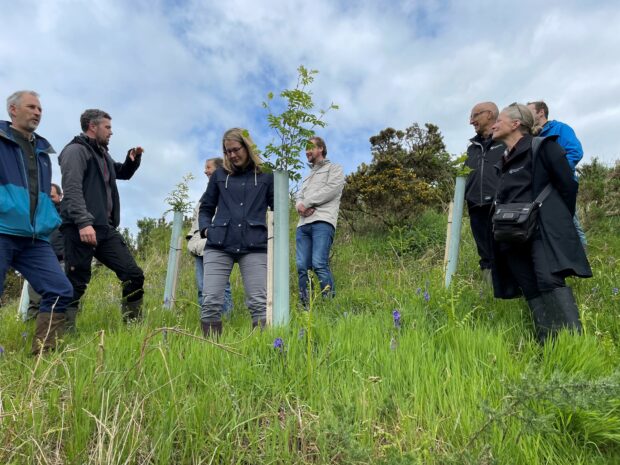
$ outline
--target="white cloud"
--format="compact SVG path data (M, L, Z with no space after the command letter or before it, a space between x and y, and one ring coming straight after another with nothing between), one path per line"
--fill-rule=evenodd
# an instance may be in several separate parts
M100 107L113 114L113 134L111 153L120 161L130 146L141 145L146 149L143 165L130 182L120 182L123 224L133 228L138 217L159 217L167 208L163 200L185 173L193 171L192 195L198 198L205 184L201 161L219 152L221 133L230 126L248 126L260 147L272 138L261 105L268 91L293 86L299 63L321 71L312 89L317 107L326 108L333 100L341 109L328 114L329 126L324 132L332 157L350 171L370 158L368 138L387 126L403 129L413 123L433 122L440 127L450 153L462 153L472 132L468 122L469 111L476 101L493 100L501 107L511 102L545 98L551 109L551 116L572 125L583 143L587 159L595 154L609 163L620 157L614 134L620 122L620 40L613 26L620 23L616 2L551 1L543 3L527 0L512 8L495 2L410 1L338 3L321 0L310 2L277 0L260 2L245 0L206 2L196 0L121 1L29 0L4 4L0 43L0 80L5 96L17 89L31 88L41 92L45 115L39 131L59 150L79 131L79 115L85 108Z

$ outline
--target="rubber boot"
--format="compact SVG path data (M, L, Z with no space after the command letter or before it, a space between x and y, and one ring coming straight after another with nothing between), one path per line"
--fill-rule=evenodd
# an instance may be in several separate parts
M261 318L256 321L253 321L252 324L252 329L259 327L261 331L262 331L266 324L266 318Z
M127 323L140 321L142 318L142 308L143 300L141 297L140 299L132 302L127 301L123 301L121 307L121 311L124 323Z
M542 346L552 330L552 321L549 317L544 299L541 295L527 301L527 303L532 313L534 323L536 339Z
M68 307L65 311L65 332L72 334L76 333L76 322L78 311L78 307Z
M222 321L208 322L201 321L202 330L205 338L211 338L218 339L222 332Z
M36 318L35 329L35 336L32 345L32 355L38 355L42 352L47 352L55 349L58 341L63 335L65 327L65 313L47 312L39 312Z
M582 332L582 325L579 317L579 313L571 287L561 287L542 294L543 299L548 310L553 316L553 323L554 335L560 330L564 328L570 331L575 331L580 335Z

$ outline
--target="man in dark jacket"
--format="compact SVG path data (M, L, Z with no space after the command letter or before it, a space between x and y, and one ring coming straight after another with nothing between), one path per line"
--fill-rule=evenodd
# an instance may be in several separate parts
M81 114L80 121L83 133L75 137L62 151L59 158L61 168L64 197L61 207L62 225L61 229L65 239L65 267L67 275L74 288L73 302L67 310L67 328L74 330L79 301L86 289L91 277L91 262L93 257L116 273L123 285L121 310L125 321L137 319L141 316L144 274L135 261L117 228L120 222L120 199L115 179L130 179L140 165L142 151L141 147L129 149L124 163L117 163L111 158L107 148L112 132L110 115L102 110L90 109Z
M60 220L50 198L51 172L50 153L55 153L48 141L35 133L41 118L42 110L38 94L32 91L20 91L12 94L7 100L7 109L12 121L0 121L0 295L2 295L5 275L10 266L20 272L42 297L32 348L34 354L54 348L57 340L63 333L65 324L65 309L71 300L73 291L58 262L49 242L49 235L59 225Z
M27 292L28 290L29 303L26 320L35 319L39 311L41 301L41 297L28 282ZM50 242L58 260L62 267L64 267L64 240L61 233L57 227L50 235ZM57 184L53 183L51 185L50 197L56 209L57 213L60 213L60 203L62 199L62 189Z
M471 139L467 151L467 159L465 163L472 170L467 177L465 198L467 202L471 228L480 258L479 264L485 281L490 283L491 279L490 273L493 257L492 238L491 211L499 178L495 165L500 160L505 148L504 144L492 140L492 127L496 120L499 112L497 106L492 102L482 102L473 107L470 117L470 124L475 128L476 136Z

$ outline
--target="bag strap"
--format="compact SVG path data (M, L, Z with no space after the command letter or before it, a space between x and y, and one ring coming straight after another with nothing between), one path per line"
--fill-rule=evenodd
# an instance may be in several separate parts
M550 182L540 193L536 198L533 203L538 204L539 208L541 206L543 201L544 201L551 191L553 187L552 186Z
M542 144L546 137L534 136L532 142L532 149L533 153L532 155L532 159L533 167L535 161L537 157ZM538 204L539 207L542 203L550 193L553 187L550 182L540 193L536 198L533 203Z

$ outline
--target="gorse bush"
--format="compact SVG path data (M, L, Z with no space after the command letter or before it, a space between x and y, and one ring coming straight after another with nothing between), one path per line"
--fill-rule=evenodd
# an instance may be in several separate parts
M370 138L373 161L369 164L362 164L356 172L347 176L341 203L341 212L344 220L354 227L367 221L369 217L385 227L401 226L424 211L432 208L439 209L450 200L456 171L447 152L442 136L437 126L427 123L424 128L415 123L403 131L388 128Z
M595 157L590 164L578 165L577 169L579 176L579 195L578 199L580 208L583 212L583 219L586 226L590 227L595 223L601 225L603 218L615 217L620 216L620 162L616 162L615 167L608 167L604 165Z

